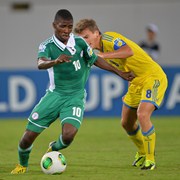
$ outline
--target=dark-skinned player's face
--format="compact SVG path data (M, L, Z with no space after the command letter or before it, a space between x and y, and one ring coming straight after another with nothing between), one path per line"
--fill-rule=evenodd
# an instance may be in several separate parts
M73 26L73 20L67 20L60 18L59 17L58 21L53 22L54 31L55 35L62 43L66 44L69 38L70 33L72 32Z

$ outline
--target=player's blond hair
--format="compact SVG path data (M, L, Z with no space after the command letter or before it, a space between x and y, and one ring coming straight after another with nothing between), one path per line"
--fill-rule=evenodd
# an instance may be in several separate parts
M82 32L83 30L88 29L93 32L97 30L99 31L99 29L96 23L93 19L82 19L75 25L74 32L78 34Z

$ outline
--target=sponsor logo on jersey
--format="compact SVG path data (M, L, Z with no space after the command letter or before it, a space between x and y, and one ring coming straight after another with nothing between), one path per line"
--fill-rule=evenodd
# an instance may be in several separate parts
M118 38L114 40L114 50L117 50L121 47L127 44L122 40L119 38Z
M39 114L36 112L35 111L32 115L32 119L35 120L37 120L39 118Z
M46 46L42 44L39 46L39 52L44 52L46 48Z
M90 57L93 55L93 51L91 47L89 45L87 51L87 52Z

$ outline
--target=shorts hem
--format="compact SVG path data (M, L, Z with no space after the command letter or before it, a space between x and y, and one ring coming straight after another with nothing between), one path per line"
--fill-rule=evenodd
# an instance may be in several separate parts
M141 102L148 102L154 105L156 109L157 109L161 108L154 102L149 100L141 100Z
M68 120L63 120L61 123L62 126L67 123L70 124L76 128L79 129L81 125L81 122L77 121L73 119L66 119Z
M124 105L130 109L138 110L137 109L137 107L134 107L130 106L127 104L123 102Z
M45 129L47 128L39 127L37 126L30 121L29 122L26 127L26 129L32 131L33 132L40 133Z

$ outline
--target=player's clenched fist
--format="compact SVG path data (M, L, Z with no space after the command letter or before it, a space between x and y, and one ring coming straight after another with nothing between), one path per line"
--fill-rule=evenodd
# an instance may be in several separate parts
M122 72L121 70L120 75L123 79L128 81L132 81L135 77L134 73L132 71L128 72Z

